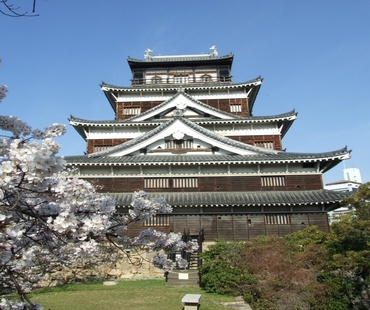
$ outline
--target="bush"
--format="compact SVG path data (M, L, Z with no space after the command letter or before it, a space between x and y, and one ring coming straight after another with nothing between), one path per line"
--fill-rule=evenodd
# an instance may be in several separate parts
M242 265L243 255L243 250L247 247L247 243L229 243L219 240L213 245L209 247L208 251L201 254L202 261L202 266L200 267L201 281L202 285L207 292L220 293L218 294L244 295L246 286L256 283L256 278L247 271L249 270Z

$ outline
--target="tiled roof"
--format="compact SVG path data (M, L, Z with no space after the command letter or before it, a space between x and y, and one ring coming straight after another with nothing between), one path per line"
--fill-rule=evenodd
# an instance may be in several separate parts
M293 111L276 115L266 116L261 116L239 117L235 119L223 119L201 118L192 119L192 122L199 124L221 124L244 123L264 123L278 121L290 121L295 119L298 113L293 110ZM115 120L88 120L80 118L75 117L71 115L69 119L70 123L74 126L82 125L83 126L95 126L108 127L112 126L116 127L137 126L145 126L158 125L168 121L168 119L156 119L149 121L135 121L121 120L123 121Z
M223 56L217 56L210 54L190 55L168 56L159 56L149 57L143 60L129 57L128 56L127 60L130 65L140 64L157 63L176 63L183 62L181 63L194 62L200 63L205 62L215 62L232 61L234 56L231 52L227 55Z
M216 207L229 206L289 206L298 205L303 206L339 203L346 195L342 193L328 190L313 190L311 191L268 191L246 192L192 192L162 193L148 193L148 197L163 197L172 207L189 207L212 206ZM125 207L129 206L132 200L132 193L107 193L116 200L116 205ZM234 213L239 211L234 208Z
M87 155L90 157L97 157L111 154L119 151L126 150L158 134L178 120L185 124L190 128L213 140L220 142L228 146L234 147L243 150L248 150L260 153L267 154L274 154L278 151L261 148L249 145L220 135L210 130L204 128L200 126L185 118L180 117L180 118L175 117L171 119L167 122L162 124L154 129L149 131L143 135L116 146L110 148L103 151L98 152Z
M141 90L150 91L157 91L162 89L165 90L177 90L181 88L185 90L204 89L223 89L240 88L248 86L256 86L261 84L263 79L260 77L244 82L238 83L226 84L221 82L219 83L210 83L194 84L190 83L178 84L145 84L135 85L135 87L119 86L110 84L103 82L100 85L103 91L115 91L136 92Z
M151 155L121 156L66 156L65 159L69 165L147 165L190 164L234 164L277 163L302 162L314 162L336 160L341 160L348 157L350 153L345 146L345 148L336 151L321 153L293 153L280 151L275 153L258 153L254 155Z
M223 111L213 107L200 101L195 99L191 96L186 93L181 89L171 98L154 107L153 108L138 115L136 115L126 120L126 122L136 121L134 120L140 117L140 118L148 114L150 114L160 109L165 106L170 102L174 100L178 96L182 95L191 101L204 108L208 110L210 110L223 115L229 119L238 119L241 117L234 114Z

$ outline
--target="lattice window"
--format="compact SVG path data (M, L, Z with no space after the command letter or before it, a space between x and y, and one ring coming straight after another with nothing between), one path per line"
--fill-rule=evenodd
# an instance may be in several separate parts
M238 112L242 112L242 108L241 104L230 104L230 112L234 113Z
M169 215L157 215L151 218L146 220L144 224L144 226L169 226L170 224L170 219Z
M152 83L155 84L160 84L162 81L161 77L157 76L156 76L152 78Z
M189 140L184 140L181 145L183 149L184 148L193 148L193 140L191 139L187 139Z
M277 187L281 186L285 186L285 177L283 176L271 176L269 177L261 177L261 185L265 187L272 186L277 186Z
M174 178L173 181L173 188L197 188L198 186L198 178Z
M188 83L188 75L184 75L180 74L181 75L175 75L174 78L174 83L180 84L184 83Z
M268 149L274 149L274 145L273 141L256 141L255 144L255 146L262 147Z
M94 145L93 150L93 152L97 152L105 150L113 146L111 145Z
M287 225L291 224L291 219L289 214L273 214L269 215L265 215L265 224L268 225Z
M165 140L165 149L173 149L175 148L175 144L174 140Z
M191 139L188 139L184 140L177 141L173 140L165 140L165 149L169 149L184 148L193 148L193 140Z
M169 179L165 178L148 178L144 179L144 188L169 188Z
M209 75L203 75L202 78L202 82L206 82L204 83L211 82L212 81L212 77Z
M141 108L139 107L124 107L123 110L123 115L139 115L141 112Z

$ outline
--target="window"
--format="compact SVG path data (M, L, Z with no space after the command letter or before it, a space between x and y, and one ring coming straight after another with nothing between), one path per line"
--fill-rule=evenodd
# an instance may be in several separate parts
M187 139L183 140L165 140L165 149L179 149L184 148L186 149L193 148L193 139Z
M169 226L170 224L170 219L169 215L157 215L155 216L150 218L145 221L144 226Z
M207 83L207 82L211 82L212 80L211 76L209 75L203 75L202 78L202 82Z
M111 145L94 145L93 148L93 152L99 152L107 149L113 146Z
M169 179L165 178L148 178L144 179L144 188L169 188Z
M261 147L268 149L274 149L274 143L271 141L256 141L254 146Z
M191 139L186 139L188 140L183 140L182 144L181 142L181 147L184 148L193 148L193 140Z
M268 225L286 225L291 224L291 219L289 214L273 214L269 215L265 215L265 224Z
M221 82L227 82L231 80L229 67L223 67L219 69L219 78Z
M143 84L144 82L144 72L140 70L141 71L134 71L133 73L133 77L132 84Z
M175 148L175 144L174 140L165 140L165 149L173 149Z
M241 104L230 104L230 112L234 113L238 112L242 112L242 108Z
M162 80L159 76L156 76L152 78L152 84L160 84Z
M141 108L139 107L124 107L123 110L123 115L139 115L141 111Z
M173 181L173 188L194 188L198 187L198 178L174 178Z
M274 186L285 186L285 177L283 176L273 176L269 177L261 177L261 184L263 187Z
M188 77L189 76L185 75L179 74L181 75L175 75L174 78L174 83L180 84L184 83L188 83Z

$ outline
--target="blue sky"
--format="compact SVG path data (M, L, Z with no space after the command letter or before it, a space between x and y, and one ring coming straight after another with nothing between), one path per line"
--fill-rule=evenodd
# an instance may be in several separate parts
M30 123L33 127L42 128L54 122L68 123L68 116L99 120L114 118L114 114L99 85L103 81L113 85L129 86L131 77L126 56L142 59L145 49L151 48L155 55L196 54L210 52L209 47L216 45L221 56L230 52L234 53L233 82L241 82L262 76L264 81L254 108L254 115L273 115L295 110L300 114L283 141L283 147L292 152L323 152L337 150L347 145L352 151L352 158L323 175L325 183L343 179L342 168L360 168L363 181L370 181L370 169L368 162L370 151L369 141L370 23L370 0L341 1L327 0L288 1L264 0L257 1L245 0L206 0L198 1L158 0L154 1L144 0L38 0L36 9L39 16L30 18L11 18L0 15L1 40L0 45L0 57L4 60L0 70L0 84L7 84L10 92L1 105L1 114L17 116ZM68 133L58 141L62 144L61 155L81 155L85 150L85 142L68 124ZM27 12L32 10L32 0L8 0Z

